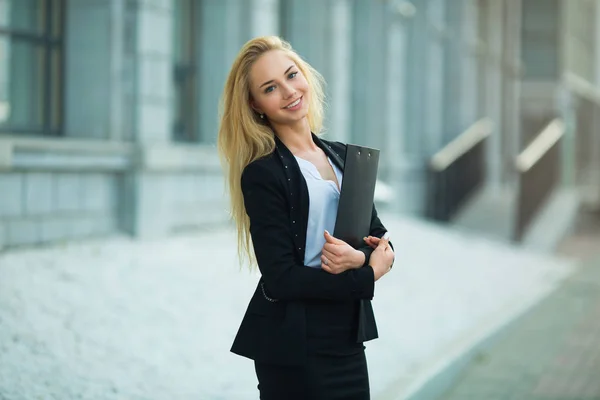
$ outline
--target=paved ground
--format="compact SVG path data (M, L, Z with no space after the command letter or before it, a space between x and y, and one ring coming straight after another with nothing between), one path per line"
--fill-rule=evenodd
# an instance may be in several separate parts
M243 400L256 398L256 382L251 361L230 354L229 348L256 282L256 275L236 270L235 237L230 229L217 232L175 237L159 241L134 241L122 238L0 253L0 400L72 399L109 400ZM391 386L395 394L427 372L431 362L445 356L448 349L493 316L507 317L505 309L517 310L529 301L533 294L551 290L573 271L572 265L566 261L524 251L414 220L382 216L391 232L398 258L393 272L377 284L374 303L381 338L366 345L373 397L378 400Z
M588 215L583 218L577 231L559 247L560 252L576 258L584 265L556 291L518 320L487 349L478 354L462 374L456 384L441 398L447 400L543 400L558 399L567 400L600 399L600 225L594 216Z

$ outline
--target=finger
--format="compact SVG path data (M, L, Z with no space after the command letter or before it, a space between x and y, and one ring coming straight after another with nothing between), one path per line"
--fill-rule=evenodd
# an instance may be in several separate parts
M322 258L323 256L328 259L328 264L329 264L335 260L336 260L337 257L332 253L328 251L325 249L323 249L322 254Z
M367 237L367 243L371 244L378 245L381 239L377 237L373 237L371 235L368 239Z
M387 239L383 238L379 241L378 246L379 247L380 247L384 248L388 246L389 241Z
M371 247L372 249L376 249L378 245L372 242L367 242L367 245Z
M326 243L323 247L323 250L329 251L328 252L336 255L340 255L339 249L339 245L334 244L330 243Z
M322 269L331 274L338 274L339 272L337 268L333 267L330 265L326 265L322 263L321 266Z
M336 238L330 234L326 229L324 232L324 236L327 242L329 243L336 244L340 244L342 241L341 240Z
M332 271L336 271L339 267L338 263L334 261L330 258L324 255L322 255L321 258L322 264L324 264L328 266Z
M377 243L374 243L371 236L367 237L364 237L363 239L365 243L369 246L374 249L377 247Z

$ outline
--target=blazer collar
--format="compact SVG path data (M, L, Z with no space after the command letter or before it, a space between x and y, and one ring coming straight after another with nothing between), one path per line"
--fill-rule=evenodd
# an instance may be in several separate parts
M344 161L342 157L326 142L322 140L317 136L313 132L312 136L314 141L336 165L339 168L343 171L344 169Z
M321 139L313 133L311 133L313 141L318 146L322 149L325 153L336 165L339 168L343 171L344 169L344 159L325 141ZM281 158L290 160L295 158L291 152L279 138L275 134L276 148Z

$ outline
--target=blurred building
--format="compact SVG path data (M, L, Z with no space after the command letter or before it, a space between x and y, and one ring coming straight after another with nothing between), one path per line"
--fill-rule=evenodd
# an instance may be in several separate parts
M428 166L433 156L483 118L494 126L485 140L485 188L513 188L518 177L514 159L553 118L560 117L571 134L566 135L561 169L590 193L599 187L600 7L597 0L40 0L0 0L0 248L124 232L137 236L159 236L183 229L213 226L227 220L221 173L215 146L218 123L218 102L228 69L240 46L254 35L279 34L326 77L329 102L326 136L334 139L383 148L379 177L392 188L396 198L389 206L393 211L425 216L428 196Z

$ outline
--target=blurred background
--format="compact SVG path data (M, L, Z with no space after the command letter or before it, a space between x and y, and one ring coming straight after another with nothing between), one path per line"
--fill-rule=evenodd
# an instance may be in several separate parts
M228 205L216 148L219 100L230 65L242 45L253 36L276 34L289 41L298 53L324 75L327 82L328 103L325 138L382 148L376 204L403 236L416 232L422 251L406 254L417 272L425 254L444 246L444 239L418 229L437 229L452 240L453 254L471 268L467 249L478 239L495 248L495 273L503 268L502 252L549 257L524 263L523 271L567 258L576 261L573 277L600 252L600 0L0 0L0 302L8 312L0 313L0 327L9 343L26 346L15 354L9 344L0 353L0 399L32 398L54 388L57 398L176 398L230 399L254 397L227 391L234 386L224 377L220 391L205 394L192 385L177 397L162 396L156 387L143 394L113 384L115 397L87 392L90 382L100 378L89 370L78 392L75 385L34 387L14 378L25 353L33 366L40 363L23 337L33 337L48 354L56 354L38 320L23 310L44 305L51 308L57 293L98 288L97 302L104 302L115 282L84 278L77 265L111 265L111 277L129 273L132 263L140 268L150 247L162 256L159 266L180 277L178 281L156 286L155 290L179 291L187 279L206 286L205 275L177 275L170 251L194 248L196 260L179 261L201 268L208 253L219 259L236 252L232 245L219 247L207 239L217 231L224 242L235 239L229 225ZM235 306L225 340L233 336L248 297L241 296ZM66 364L50 355L53 362L30 376L52 376ZM489 274L476 278L467 271L459 279L475 288L489 282ZM179 308L201 300L190 290L188 298L163 300ZM89 300L66 296L59 309L75 308ZM66 273L74 286L58 289L51 279L63 282ZM255 277L239 283L250 294ZM49 293L30 299L32 287ZM432 319L465 314L458 309ZM511 270L511 280L520 281L519 270ZM253 370L245 364L242 373L252 378ZM432 269L419 283L436 278ZM108 332L95 345L115 338ZM198 330L207 314L198 312ZM127 261L110 261L127 253ZM233 255L226 269L235 269ZM55 315L57 325L67 317ZM597 338L589 347L600 349ZM135 286L139 275L128 277ZM143 268L136 273L152 276ZM390 287L390 297L400 289Z
M223 188L215 146L218 123L218 103L229 66L242 44L253 36L278 33L326 77L328 84L327 138L383 148L378 201L392 211L443 220L456 220L470 227L495 230L504 237L520 237L535 220L533 215L554 192L563 190L564 216L557 237L569 230L578 207L598 208L600 187L600 141L598 115L600 72L599 31L600 13L597 1L523 0L334 1L254 0L139 0L1 0L0 5L0 185L0 246L7 247L124 232L135 236L164 235L175 230L220 224L227 219L222 196ZM531 204L521 204L531 191Z

